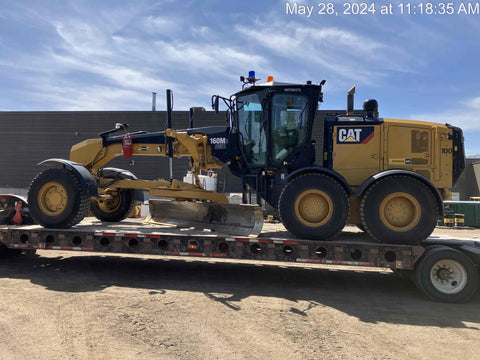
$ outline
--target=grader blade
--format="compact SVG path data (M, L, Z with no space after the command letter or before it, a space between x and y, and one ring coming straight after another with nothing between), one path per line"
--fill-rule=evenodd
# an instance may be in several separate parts
M263 225L263 213L260 207L256 205L247 205L216 203L153 200L149 201L150 214L153 221L161 223L172 224L182 227L193 227L199 229L210 229L217 232L234 235L242 236L257 235L261 232Z

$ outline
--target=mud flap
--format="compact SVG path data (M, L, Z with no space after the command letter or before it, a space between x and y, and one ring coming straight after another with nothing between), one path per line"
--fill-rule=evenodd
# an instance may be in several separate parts
M182 227L193 227L199 229L209 229L216 232L240 236L259 235L263 226L263 213L261 208L256 205L247 205L216 203L209 203L178 201L151 200L149 202L150 216L154 222L176 225Z

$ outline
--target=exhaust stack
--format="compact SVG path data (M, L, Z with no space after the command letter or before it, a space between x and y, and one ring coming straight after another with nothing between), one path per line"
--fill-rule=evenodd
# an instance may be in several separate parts
M347 93L347 115L353 115L354 111L354 102L355 86L353 86Z
M156 92L152 92L152 111L156 111L156 94L157 94Z

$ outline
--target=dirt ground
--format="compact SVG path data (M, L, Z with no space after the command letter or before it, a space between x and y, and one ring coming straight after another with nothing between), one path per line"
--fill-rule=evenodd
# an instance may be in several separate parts
M39 251L35 254L0 259L0 359L346 359L471 359L480 357L480 294L465 304L443 304L429 301L410 282L385 269L313 266L280 266L269 263L232 262L146 256L117 256L58 251ZM479 230L464 230L454 232L463 237L480 237ZM437 230L434 235L449 234L447 230Z

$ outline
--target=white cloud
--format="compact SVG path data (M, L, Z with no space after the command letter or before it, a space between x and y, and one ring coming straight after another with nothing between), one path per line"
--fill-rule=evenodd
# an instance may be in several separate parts
M90 110L130 110L134 107L138 107L138 102L140 101L146 104L144 110L148 110L150 98L148 92L142 93L139 91L103 86L85 86L72 88L67 84L57 85L51 84L42 86L42 92L35 91L26 93L26 96L35 97L36 101L44 101L51 104L49 110L62 110L67 109L71 111ZM64 92L68 88L72 89L68 92Z
M272 16L272 12L259 14L256 22L242 13L230 14L205 22L208 6L195 8L195 13L181 13L177 7L172 12L169 5L141 1L132 5L119 6L87 4L82 2L62 3L59 12L56 7L32 8L24 22L42 30L34 50L23 48L16 57L15 50L0 46L5 54L0 61L8 69L0 74L36 93L30 92L31 97L44 100L49 89L56 95L72 92L78 93L82 99L90 94L93 100L72 103L63 99L56 102L51 96L52 107L63 110L78 109L78 104L83 104L84 110L103 109L106 102L115 108L113 101L119 98L118 108L128 105L133 109L143 108L144 102L133 97L156 91L160 93L166 88L172 88L176 93L176 109L186 109L192 104L208 103L209 96L213 93L228 95L240 89L238 76L255 69L259 77L265 79L268 74L280 81L295 82L328 80L326 91L345 90L354 84L363 86L385 84L393 71L409 71L410 66L406 52L356 30L347 30L343 26L333 27L311 21L306 24L292 21L292 17Z
M129 89L145 89L143 90L155 89L161 84L160 86L171 87L175 84L160 78L150 69L141 71L127 66L118 65L113 62L97 59L93 59L89 61L84 59L79 59L72 56L60 55L53 53L52 58L59 67L61 72L80 71L86 73L98 75L107 80L112 84Z
M409 118L425 121L444 123L448 123L452 125L457 126L465 130L480 130L479 112L480 108L480 96L475 98L472 98L461 101L456 108L434 113L424 113L412 114Z
M351 79L369 85L374 85L378 83L379 78L386 77L385 73L392 70L399 71L410 71L404 62L404 58L397 49L369 38L338 27L310 27L294 22L284 23L279 21L267 23L258 21L254 26L237 25L235 29L250 41L261 45L270 52L287 59L294 59L304 66L320 66L339 77L346 79Z
M62 41L61 46L66 50L77 55L89 57L104 56L110 56L112 53L107 46L109 39L108 34L94 26L85 22L77 21L68 21L55 24L56 30Z
M161 66L177 64L178 69L194 73L214 74L224 77L237 77L237 73L232 74L231 68L237 68L244 69L253 66L257 68L265 69L268 62L262 55L249 54L235 48L218 44L213 45L204 43L182 42L173 43L164 41L157 41L154 46L162 55Z
M26 93L32 104L50 104L49 110L70 110L145 109L145 96L149 97L151 91L156 91L160 94L168 87L176 92L176 110L187 109L193 105L207 106L212 92L221 93L218 88L231 90L221 95L228 95L238 90L238 76L251 68L266 69L270 62L262 55L245 53L244 49L219 41L211 43L208 36L212 31L206 26L187 28L185 33L174 42L161 39L152 40L144 37L136 24L133 31L116 31L124 28L117 20L114 24L102 21L85 21L67 18L50 22L56 38L40 53L22 54L14 60L2 58L0 64L11 69L12 80L20 73L28 73L30 77L21 79L26 85ZM151 17L148 21L152 27L159 31L172 20L167 17ZM62 94L74 94L75 102ZM192 31L196 32L198 36L193 36Z
M159 108L163 105L163 90L169 87L175 91L175 110L188 109L191 105L208 107L211 95L217 93L227 96L238 90L238 73L252 67L256 69L267 69L269 61L261 55L250 55L242 49L220 41L214 43L208 42L211 29L206 26L186 28L183 35L174 42L158 39L145 38L137 25L124 31L126 25L119 22L91 21L65 18L61 20L51 20L50 29L56 37L41 52L21 53L15 59L5 58L0 59L0 65L11 70L4 73L14 81L24 84L23 92L32 106L40 106L31 110L121 110L148 109L152 90L159 93ZM147 21L160 32L163 25L168 27L169 18L152 17ZM193 37L192 30L198 35ZM124 18L129 23L130 18Z
M146 31L151 34L173 34L179 30L182 26L182 20L178 18L165 17L155 16L148 16L145 20L143 25Z
M476 110L480 110L480 97L478 97L474 98L468 99L462 102L462 104L468 108L470 108ZM480 128L480 123L479 126Z
M209 27L205 26L192 26L190 30L191 30L192 36L197 37L201 37L207 39L211 37L212 37L213 33L211 29Z
M222 87L238 79L238 75L251 68L266 70L270 62L261 55L247 54L241 49L219 43L212 44L196 39L178 40L174 42L163 40L146 40L139 37L125 37L110 34L108 29L95 24L82 24L77 21L66 21L55 25L61 40L57 47L49 50L48 56L55 65L55 71L61 77L70 72L77 72L101 77L109 88L117 87L134 91L161 91L167 87L178 91L177 110L181 106L188 108L191 104L187 105L186 99L205 99L212 95L201 93L202 83L214 81ZM197 31L205 35L210 31L208 27L201 27ZM164 23L157 17L154 21L158 24ZM192 82L197 83L192 91Z

